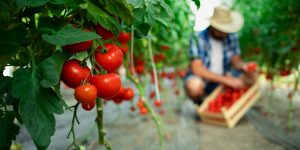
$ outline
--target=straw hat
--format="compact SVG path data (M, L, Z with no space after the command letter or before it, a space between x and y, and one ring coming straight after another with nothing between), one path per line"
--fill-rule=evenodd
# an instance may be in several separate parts
M210 25L215 28L223 32L227 33L231 33L238 32L242 27L244 23L244 20L242 15L236 11L231 11L228 7L224 6L219 6L215 8L214 11L213 15L210 20Z

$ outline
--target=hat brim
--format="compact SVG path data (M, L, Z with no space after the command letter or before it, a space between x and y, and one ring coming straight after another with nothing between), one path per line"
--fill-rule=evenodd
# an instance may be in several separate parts
M237 32L243 27L244 21L244 20L241 14L235 11L232 11L231 14L232 21L229 23L223 24L225 23L221 23L217 20L213 18L210 19L210 25L215 28L223 32L228 33L232 33Z

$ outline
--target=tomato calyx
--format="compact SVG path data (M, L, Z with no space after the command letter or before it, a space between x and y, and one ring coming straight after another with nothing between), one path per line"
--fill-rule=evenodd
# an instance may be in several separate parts
M104 54L108 52L108 49L104 47L100 46L97 48L97 51L101 53L102 54Z

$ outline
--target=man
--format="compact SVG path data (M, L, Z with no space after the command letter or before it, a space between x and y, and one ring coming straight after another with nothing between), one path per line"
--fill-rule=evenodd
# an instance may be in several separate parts
M247 71L247 63L243 62L240 56L240 49L238 39L236 32L237 32L242 28L243 24L243 18L238 12L232 11L228 8L223 6L215 7L214 13L210 21L210 27L203 31L198 33L197 38L192 38L190 42L190 47L189 51L191 58L190 70L185 79L185 89L189 97L197 104L202 104L203 96L213 91L218 84L222 84L231 87L235 89L242 88L252 83L255 77L255 73ZM232 72L233 69L244 72L244 74L240 76L237 76L236 71Z

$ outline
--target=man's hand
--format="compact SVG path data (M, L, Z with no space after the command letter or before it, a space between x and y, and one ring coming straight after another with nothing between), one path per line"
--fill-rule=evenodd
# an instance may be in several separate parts
M237 89L245 87L245 85L242 79L238 78L234 78L234 77L227 76L223 82L223 84L225 84L227 86L231 87L235 89Z

